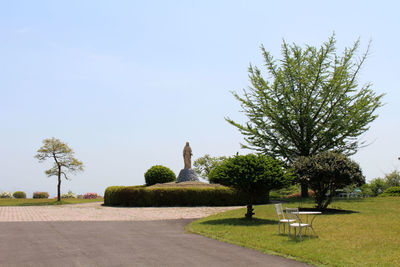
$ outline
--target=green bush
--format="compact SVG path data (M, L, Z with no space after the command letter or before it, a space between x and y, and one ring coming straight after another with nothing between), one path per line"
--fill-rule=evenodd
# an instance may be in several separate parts
M106 189L104 195L104 204L112 206L150 207L169 206L220 206L241 205L245 205L247 201L246 195L228 187L163 187L165 188L158 187L130 186L111 186ZM258 197L255 201L255 204L263 204L267 203L268 199L267 195Z
M395 187L390 187L385 190L380 196L400 196L400 186L393 186Z
M238 155L228 158L211 170L208 177L210 182L232 187L239 191L243 194L247 196L247 213L245 214L246 218L251 219L254 214L253 211L253 199L262 196L268 197L271 190L276 189L280 189L291 184L293 177L290 171L285 170L283 163L276 159L262 155L247 154L249 155Z
M345 155L328 151L326 151L307 157L298 157L292 166L295 175L297 175L299 181L308 184L309 188L315 192L314 200L318 209L326 209L333 199L335 191L350 185L361 186L365 183L365 178L358 163L355 162Z
M34 199L39 198L48 198L49 196L50 195L46 192L35 192L34 191L33 196Z
M153 185L159 183L163 183L172 182L176 180L176 176L174 172L168 168L164 166L160 165L156 165L147 170L147 171L144 176L145 176L146 185L148 186Z
M26 197L26 193L22 191L17 191L13 193L13 197L16 198L25 199Z
M0 194L0 198L12 198L12 194L10 192L6 191L5 191Z
M372 180L371 180L369 184L369 187L372 193L372 196L377 196L383 193L389 187L386 183L384 179L380 178L376 178Z

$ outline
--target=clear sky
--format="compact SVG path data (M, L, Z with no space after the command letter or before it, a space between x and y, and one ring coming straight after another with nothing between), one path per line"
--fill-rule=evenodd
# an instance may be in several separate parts
M86 171L61 184L63 193L71 190L76 193L96 192L103 195L106 186L144 184L144 172L153 165L160 164L169 167L177 174L183 167L182 151L186 141L190 142L195 159L207 153L213 156L230 155L247 152L240 149L241 135L235 128L223 120L226 115L242 123L246 119L240 112L240 107L229 91L240 91L249 85L247 70L249 63L262 67L261 44L279 59L282 39L302 45L307 44L319 46L335 31L339 53L360 37L362 53L372 38L371 53L359 77L360 83L372 82L377 93L386 93L383 101L387 104L378 110L379 117L361 138L371 144L352 157L361 165L368 181L400 167L400 96L399 49L400 7L397 1L261 1L39 1L1 1L0 9L0 192L22 190L30 194L34 191L47 191L52 195L56 194L56 177L45 177L44 171L51 163L38 163L34 156L44 138L56 137L66 142L76 151L76 157L84 162Z

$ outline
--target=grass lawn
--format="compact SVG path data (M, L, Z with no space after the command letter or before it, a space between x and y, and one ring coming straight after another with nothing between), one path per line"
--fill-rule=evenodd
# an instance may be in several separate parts
M53 205L74 204L82 203L99 202L103 202L103 198L91 199L72 199L74 198L66 199L62 199L60 203L59 201L58 203L56 199L14 199L0 198L0 206L30 206L49 205Z
M353 200L337 200L328 207L333 208L354 211L346 213L318 215L313 225L320 238L307 237L301 242L288 239L287 234L278 235L278 229L277 216L273 204L256 206L253 221L244 220L245 209L234 210L218 214L192 222L187 228L188 231L223 241L258 250L270 254L275 254L320 266L400 266L400 197L383 197L381 198L373 198ZM283 207L313 207L313 202L292 202L290 203L283 203Z

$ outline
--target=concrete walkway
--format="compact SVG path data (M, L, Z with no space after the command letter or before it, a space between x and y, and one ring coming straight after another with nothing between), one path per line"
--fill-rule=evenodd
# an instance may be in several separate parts
M55 221L48 220L51 216L44 214L37 215L38 209L48 207L20 207L16 210L21 213L11 221L10 211L15 214L15 209L5 209L1 207L0 215L0 266L192 266L307 266L307 265L276 256L268 255L249 249L221 242L198 235L190 234L185 231L185 225L189 223L194 219L155 220L139 221L115 218L111 221L104 220L106 215L100 216L97 211L92 211L87 207L83 209L96 215L102 219L97 221L87 214L80 219L76 218L66 217L66 221L59 220ZM73 207L68 207L67 211L77 209L76 214L85 214L79 210L82 206L73 205ZM136 208L125 208L123 214L133 212ZM59 206L59 212L64 211L65 206ZM154 213L164 212L164 208L159 208L160 212L152 211ZM35 221L38 215L43 221ZM195 214L195 208L188 208ZM97 209L95 204L91 209ZM83 220L91 217L92 220ZM181 213L181 217L187 216ZM120 213L121 209L116 208ZM208 208L198 208L203 210ZM42 213L44 209L39 209Z
M119 207L111 207L103 206L100 201L95 203L91 203L67 205L29 206L0 206L0 222L41 221L148 221L157 220L180 219L189 219L200 218L224 211L240 208L241 207L159 207L155 208L151 207L137 207L133 208Z

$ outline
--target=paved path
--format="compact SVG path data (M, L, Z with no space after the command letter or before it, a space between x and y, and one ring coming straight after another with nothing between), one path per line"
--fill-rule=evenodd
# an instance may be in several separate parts
M140 221L163 220L172 219L189 219L200 218L224 211L239 208L237 207L178 207L138 208L110 207L102 206L100 202L93 203L66 205L32 206L18 206L0 207L0 222L36 221L133 221L131 220Z
M191 266L293 266L307 266L307 265L280 257L264 254L251 249L241 247L221 242L198 235L186 233L184 227L194 219L156 220L152 217L143 216L149 220L138 221L131 218L138 218L139 210L143 213L147 213L147 208L105 208L94 205L73 206L43 207L6 207L0 208L0 266ZM200 214L199 209L206 210L209 208L152 208L148 211L156 217L162 214L167 215L169 210L178 216L178 211L185 211L180 217ZM54 212L53 208L64 214L69 214L63 219L59 217L54 221L49 220L53 215L45 214ZM116 214L109 210L114 209L128 217L106 219ZM98 210L104 211L102 215L98 215ZM72 219L73 213L78 217ZM82 209L91 214L85 214ZM131 216L130 220L126 219Z

